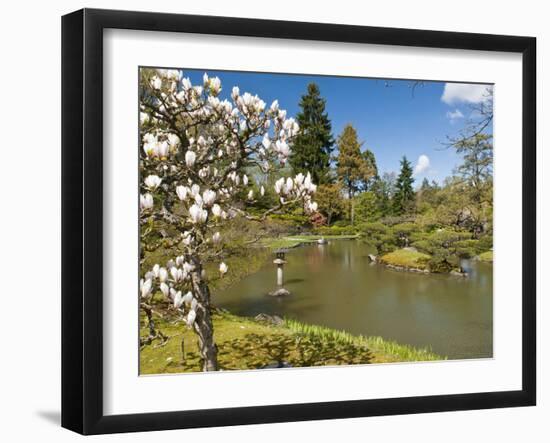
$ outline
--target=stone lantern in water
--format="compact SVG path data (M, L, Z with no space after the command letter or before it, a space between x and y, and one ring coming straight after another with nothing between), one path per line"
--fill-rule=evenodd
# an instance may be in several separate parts
M276 257L273 262L277 267L277 289L269 294L275 296L289 295L291 293L282 287L284 279L283 272L283 268L285 263L286 265L285 255L287 251L286 249L277 249L275 252Z

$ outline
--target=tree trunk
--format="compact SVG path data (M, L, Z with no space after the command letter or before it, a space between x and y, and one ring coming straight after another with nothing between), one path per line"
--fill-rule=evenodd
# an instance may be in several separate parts
M191 260L195 267L191 274L192 282L195 296L198 302L196 310L196 318L193 326L198 338L198 346L202 361L202 371L218 371L217 351L217 347L214 342L213 331L213 327L211 315L210 294L208 286L202 277L202 266L196 257Z
M355 217L354 210L354 203L353 194L354 193L350 192L350 211L351 225L354 226Z
M203 309L200 316L198 312L194 325L194 329L198 336L198 341L199 351L201 355L202 363L202 371L218 371L217 352L217 348L214 342L213 333L213 327L209 309Z

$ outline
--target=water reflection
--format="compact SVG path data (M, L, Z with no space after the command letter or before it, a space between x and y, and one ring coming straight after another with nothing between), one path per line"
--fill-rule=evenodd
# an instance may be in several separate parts
M431 346L434 351L452 358L475 358L492 356L492 266L484 263L464 261L463 266L470 274L469 279L445 275L425 275L393 271L369 263L367 255L373 252L358 241L335 241L325 245L313 245L292 250L288 253L285 268L285 287L293 294L282 299L266 295L274 289L275 267L272 263L228 289L214 296L215 304L237 314L254 316L260 313L274 314L295 318L302 321L346 330L354 334L377 335L416 346Z

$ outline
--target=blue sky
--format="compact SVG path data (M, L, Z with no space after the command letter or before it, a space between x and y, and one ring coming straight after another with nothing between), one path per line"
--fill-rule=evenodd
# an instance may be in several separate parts
M442 82L426 82L412 94L411 81L401 80L391 80L388 85L385 80L307 75L272 74L218 71L214 70L184 70L184 76L190 78L193 84L202 84L202 76L205 71L210 76L218 76L222 82L222 98L228 98L233 86L239 86L241 93L246 92L259 95L269 106L274 99L278 99L281 108L286 109L289 117L299 112L299 100L306 91L308 82L318 83L322 95L326 100L326 109L331 120L335 139L347 123L351 123L357 129L360 141L364 142L363 149L369 148L375 153L380 173L398 171L400 158L404 155L416 166L416 185L425 177L441 182L460 162L460 157L451 149L445 149L442 143L449 136L456 135L471 115L471 106L484 100L486 85L448 83Z

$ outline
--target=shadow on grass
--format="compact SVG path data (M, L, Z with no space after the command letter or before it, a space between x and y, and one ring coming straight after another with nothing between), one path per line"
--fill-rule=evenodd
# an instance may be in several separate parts
M224 342L219 345L219 360L223 369L248 369L261 368L273 363L287 362L293 367L305 367L331 365L362 364L370 363L373 357L370 351L363 347L309 336L280 334L264 335L250 333L241 338L238 338Z

